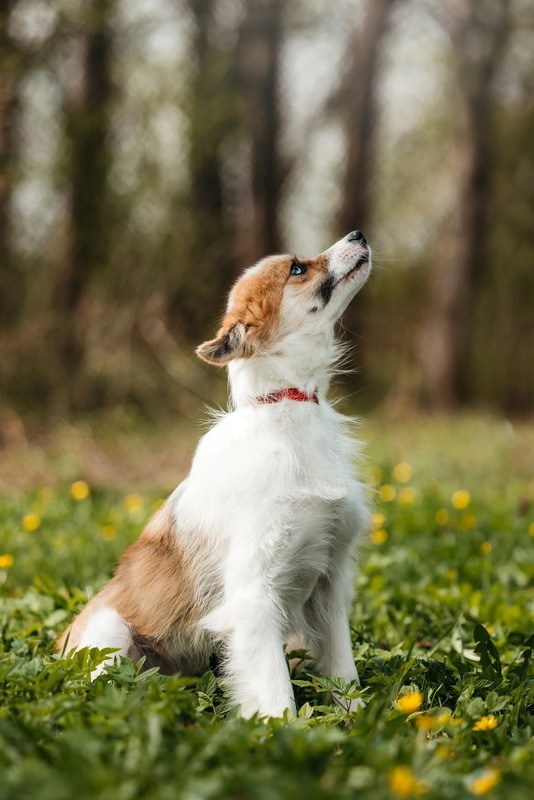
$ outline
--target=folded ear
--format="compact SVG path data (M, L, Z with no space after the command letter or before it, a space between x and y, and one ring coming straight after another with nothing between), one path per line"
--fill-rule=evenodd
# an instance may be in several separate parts
M242 323L238 323L230 327L224 327L220 329L215 339L207 341L196 348L196 354L201 358L207 362L218 366L226 364L233 359L242 357L251 354L251 349L247 346L246 335L246 326Z

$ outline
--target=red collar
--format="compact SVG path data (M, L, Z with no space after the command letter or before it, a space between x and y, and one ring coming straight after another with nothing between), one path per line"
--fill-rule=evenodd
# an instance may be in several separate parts
M256 397L256 402L260 404L269 404L281 402L284 399L288 399L301 402L305 402L307 401L319 404L318 394L316 389L312 394L309 394L296 388L287 388L271 392L265 395Z

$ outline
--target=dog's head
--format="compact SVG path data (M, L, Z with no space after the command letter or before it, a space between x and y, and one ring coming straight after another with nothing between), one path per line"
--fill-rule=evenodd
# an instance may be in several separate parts
M200 345L196 351L201 358L212 364L223 365L236 358L245 358L271 352L282 339L291 334L317 336L322 330L326 334L331 332L334 324L342 315L348 304L368 278L371 268L371 251L363 234L354 230L316 258L302 259L289 255L278 255L265 258L249 269L238 279L230 294L226 312L216 338Z

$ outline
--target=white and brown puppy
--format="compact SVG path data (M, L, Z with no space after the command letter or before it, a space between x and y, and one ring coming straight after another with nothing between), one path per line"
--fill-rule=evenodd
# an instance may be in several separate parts
M228 365L232 410L221 416L199 444L188 475L148 524L139 539L123 554L116 575L90 602L59 639L59 649L90 647L113 648L135 660L145 654L147 666L159 665L163 672L202 673L212 653L219 653L233 699L243 714L282 715L285 709L296 710L283 647L290 640L311 651L321 672L353 681L358 677L352 654L349 619L353 577L353 550L358 533L369 523L362 488L353 475L355 448L346 419L334 410L327 398L329 379L339 353L333 327L371 272L371 252L363 235L355 230L313 260L281 255L269 257L245 271L230 293L227 310L216 338L201 345L196 353L211 364Z

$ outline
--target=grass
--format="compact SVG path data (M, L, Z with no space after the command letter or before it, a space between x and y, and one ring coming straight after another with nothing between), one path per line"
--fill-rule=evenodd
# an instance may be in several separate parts
M110 452L109 429L83 426L61 434L60 441L31 443L8 452L2 468L3 491L0 502L0 798L43 800L206 798L358 798L377 800L395 797L530 799L534 778L532 651L533 647L534 427L473 418L453 421L416 419L397 425L374 419L361 433L369 443L365 471L377 512L361 564L352 618L354 649L367 707L355 716L332 704L332 693L349 698L356 688L312 674L300 675L294 684L300 713L295 720L245 721L228 712L220 679L210 672L199 680L141 672L127 660L90 683L89 672L102 655L95 651L64 660L53 654L54 638L66 621L109 576L119 552L133 540L170 485L171 462L162 460L161 448L183 440L187 443L175 458L181 470L192 445L192 435L139 436L137 454L126 429L119 429ZM137 495L114 479L132 459L153 476ZM17 493L8 492L10 470Z

